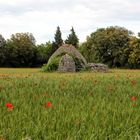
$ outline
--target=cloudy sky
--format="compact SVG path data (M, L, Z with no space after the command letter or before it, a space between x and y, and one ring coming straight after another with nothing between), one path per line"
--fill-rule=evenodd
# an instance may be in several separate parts
M140 29L140 0L0 0L0 32L6 39L10 37L11 34L19 32L32 32L35 37L38 43L44 43L50 40L51 41L53 40L54 34L58 25L60 26L62 33L63 39L65 39L69 33L71 26L73 26L82 43L86 38L86 36L93 32L98 28L103 27L114 26L116 25L124 27L137 33Z

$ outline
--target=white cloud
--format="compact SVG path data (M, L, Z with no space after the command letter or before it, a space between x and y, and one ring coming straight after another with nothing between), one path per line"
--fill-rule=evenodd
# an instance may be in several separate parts
M0 25L0 32L5 38L9 38L12 33L21 32L32 32L34 35L38 43L45 42L49 40L53 40L53 37L57 26L59 25L63 34L64 40L69 33L71 26L74 26L75 30L81 41L85 40L87 35L94 31L98 28L103 27L114 25L124 26L125 27L136 32L140 29L140 1L138 0L119 0L115 1L109 0L76 0L72 1L64 0L10 0L0 0L0 18L1 16Z

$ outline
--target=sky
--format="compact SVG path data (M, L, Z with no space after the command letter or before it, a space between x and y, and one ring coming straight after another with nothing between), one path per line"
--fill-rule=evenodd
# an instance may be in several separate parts
M57 25L58 27L59 25L61 30L63 39L67 39L66 38L70 32L71 27L73 26L81 42L85 41L88 34L89 35L95 31L99 28L105 28L111 26L119 26L124 27L132 31L136 34L140 31L140 0L0 0L0 32L4 37L6 39L10 38L11 34L23 32L29 32L33 34L37 42L37 44L44 43L48 41L53 41Z

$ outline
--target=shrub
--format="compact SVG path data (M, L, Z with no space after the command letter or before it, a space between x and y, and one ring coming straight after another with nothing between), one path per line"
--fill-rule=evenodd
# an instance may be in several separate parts
M60 56L56 56L58 57L54 57L48 64L44 64L42 68L42 71L45 72L56 71L58 69L59 63L59 62L61 58Z

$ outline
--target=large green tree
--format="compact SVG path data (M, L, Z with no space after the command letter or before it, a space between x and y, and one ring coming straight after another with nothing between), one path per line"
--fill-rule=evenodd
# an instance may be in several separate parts
M134 37L132 37L130 41L129 50L129 57L128 61L130 65L131 68L140 68L140 38Z
M125 54L124 56L124 51L129 47L129 43L132 32L126 29L121 27L115 26L116 27L111 27L98 29L98 30L90 35L90 37L93 42L95 49L95 59L100 62L107 64L112 67L124 67L128 62L128 56Z
M59 25L56 30L56 32L54 38L54 42L52 43L54 48L54 50L58 49L63 43L62 35Z
M95 49L92 38L91 39L88 35L86 41L86 42L80 44L79 46L79 50L85 58L86 58L87 62L95 62L94 56L95 58L94 54L95 56Z
M70 44L77 48L78 48L79 40L75 32L73 26L71 30L70 29L71 32L68 36L66 40L65 41L66 44Z
M30 33L15 33L17 34L13 34L9 40L7 42L7 61L9 64L10 65L16 67L28 67L33 66L35 61L36 61L36 57L37 51L35 45L35 40L34 36Z

